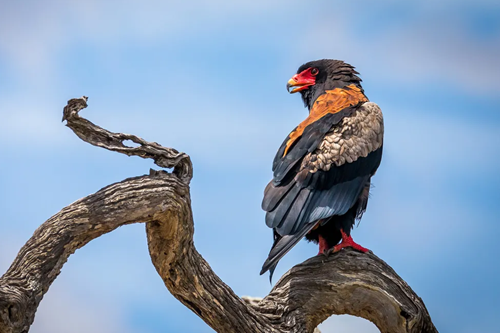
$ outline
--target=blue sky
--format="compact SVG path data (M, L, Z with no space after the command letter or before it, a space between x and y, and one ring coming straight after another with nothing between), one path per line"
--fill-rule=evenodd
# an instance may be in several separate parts
M353 233L355 240L389 263L423 299L440 332L495 332L500 305L500 289L497 284L500 265L495 256L500 232L498 194L500 183L500 3L496 1L356 1L189 1L71 1L0 1L0 153L0 272L4 271L37 226L65 206L113 182L147 173L154 163L113 153L85 144L60 122L62 108L70 97L89 96L89 107L83 115L111 131L129 132L191 154L194 165L192 189L196 247L220 277L240 295L263 296L271 290L267 277L257 275L273 240L260 207L263 190L271 176L271 160L285 136L308 114L298 96L286 94L285 83L302 63L319 58L339 58L357 67L367 94L384 112L386 130L383 162L376 176L367 214ZM211 332L210 328L169 294L150 262L143 225L131 225L97 239L72 255L39 307L32 333L98 332L120 333ZM377 332L375 327L364 320L344 316L331 318L321 326L324 332ZM302 242L279 263L275 277L318 252L315 245Z

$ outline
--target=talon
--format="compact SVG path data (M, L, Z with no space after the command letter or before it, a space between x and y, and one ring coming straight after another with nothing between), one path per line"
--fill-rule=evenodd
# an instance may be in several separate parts
M325 252L325 256L327 256L327 257L333 254L334 252L334 247L333 247L329 249Z
M354 249L363 253L370 252L372 253L369 249L365 248L358 244L354 242L351 236L348 236L341 228L342 242L339 244L334 246L332 250L333 253L337 252L343 249L343 248L350 247Z

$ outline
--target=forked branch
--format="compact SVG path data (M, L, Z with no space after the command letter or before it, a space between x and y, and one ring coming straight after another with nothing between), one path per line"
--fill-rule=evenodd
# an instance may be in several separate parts
M317 256L293 268L280 279L269 295L259 301L240 298L219 278L196 250L193 243L194 227L188 186L192 176L192 166L188 155L144 140L134 135L110 132L79 116L78 112L87 106L87 97L70 100L64 110L63 121L83 140L94 145L129 155L152 158L159 167L173 168L173 172L151 171L149 175L131 178L108 186L68 206L42 224L22 248L9 269L0 279L0 333L27 333L34 319L38 305L70 255L90 241L125 224L145 222L149 249L153 264L170 292L218 332L311 332L324 320L334 314L349 314L363 317L371 321L383 332L437 332L422 301L411 289L388 265L373 254L363 254L348 250L327 257ZM131 140L140 146L127 147L123 140Z

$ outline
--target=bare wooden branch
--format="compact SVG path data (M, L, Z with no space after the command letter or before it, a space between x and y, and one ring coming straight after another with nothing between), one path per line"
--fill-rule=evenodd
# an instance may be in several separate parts
M266 298L252 307L262 313L272 313L282 327L285 323L289 323L286 332L310 332L323 321L332 315L348 314L361 317L371 321L383 332L437 332L422 301L412 290L395 272L390 266L373 254L367 253L361 253L351 249L345 249L339 253L328 256L320 255L312 258L303 263L296 266L284 275ZM277 312L276 309L285 309Z
M261 300L238 297L211 269L195 248L193 242L194 228L189 191L192 167L187 155L131 135L109 132L80 117L77 113L87 105L87 97L69 100L62 119L68 121L67 125L83 140L97 146L129 155L151 158L162 167L174 168L173 174L163 171L151 171L149 175L132 178L108 186L68 206L41 225L23 247L9 269L0 279L0 333L26 333L33 322L38 305L70 255L90 241L125 224L145 222L150 255L155 268L172 294L218 332L313 332L316 326L333 314L349 314L366 318L374 323L383 332L400 333L437 332L422 301L400 277L384 262L374 255L345 250L330 256L317 256L293 268L280 279L268 296ZM122 140L131 140L141 145L135 148L126 147Z
M153 159L155 164L163 168L174 168L173 173L177 175L185 182L189 184L192 177L192 164L189 156L184 153L180 153L176 150L172 148L166 148L155 142L148 142L134 135L121 133L114 133L95 125L91 122L79 116L79 112L87 106L88 97L84 96L82 97L69 100L67 106L64 107L62 121L67 120L67 126L72 129L75 134L84 141L96 146L125 154L129 156L133 155ZM128 147L124 143L127 139L139 145L138 147Z

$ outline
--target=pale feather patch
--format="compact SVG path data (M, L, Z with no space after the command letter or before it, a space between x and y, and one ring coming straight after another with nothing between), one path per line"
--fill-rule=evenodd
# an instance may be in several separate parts
M329 171L332 165L339 166L345 163L351 163L362 157L367 157L372 152L381 147L383 143L383 134L384 128L382 112L376 103L370 102L365 103L353 114L344 118L326 134L324 139L315 151L306 155L302 163L302 167L308 167L313 173L319 170Z

